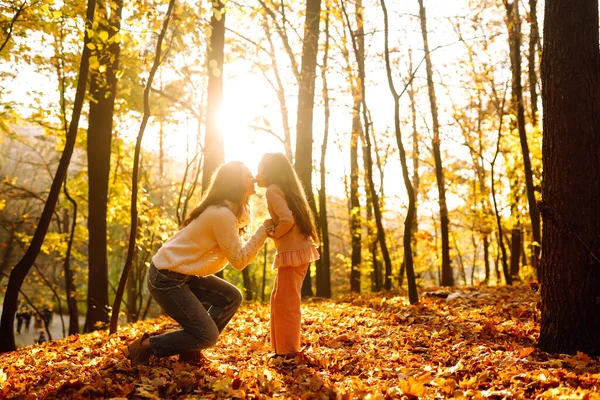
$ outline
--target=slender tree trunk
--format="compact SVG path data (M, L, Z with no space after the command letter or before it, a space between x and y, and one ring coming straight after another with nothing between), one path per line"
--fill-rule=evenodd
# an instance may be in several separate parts
M97 57L99 64L107 69L101 73L98 66L93 69L90 78L90 94L93 98L89 103L89 119L87 141L88 183L89 190L88 215L88 282L93 283L88 285L86 327L88 331L96 330L107 323L109 318L107 239L107 213L113 119L117 82L116 74L119 64L120 45L118 41L109 44L95 35L92 41L99 48L106 45L106 51L96 50L93 55ZM111 38L120 31L121 13L123 6L123 0L112 1L111 6L104 0L98 0L99 28L109 33ZM113 4L117 5L115 9L111 8Z
M513 103L517 111L517 119L520 143L522 152L527 192L528 204L534 242L532 246L532 254L533 266L537 271L538 265L539 254L541 239L541 232L539 212L536 203L532 169L526 131L521 79L521 25L519 13L518 1L514 0L511 4L507 0L503 1L507 10L507 24L509 32L509 43L511 58L512 82L512 95Z
M384 46L385 62L388 84L394 100L394 121L395 133L400 156L404 182L406 188L409 201L407 215L404 224L404 235L403 239L404 253L404 263L406 272L408 287L409 300L411 304L418 302L418 297L413 262L413 253L411 247L413 236L412 229L416 211L415 204L415 192L412 185L406 160L406 154L402 140L400 125L400 96L396 89L393 81L389 50L389 24L388 13L385 0L381 0L381 3L384 16Z
M73 222L71 225L69 239L67 244L67 248L63 264L66 298L69 316L69 335L75 334L79 333L79 316L76 297L76 288L74 282L74 278L70 263L71 252L73 245L75 230L77 223L77 202L69 195L67 188L67 180L65 179L63 190L66 197L73 207Z
M537 15L537 0L529 0L530 14L529 12L530 32L529 44L528 65L529 83L531 107L531 118L533 127L538 125L538 114L537 73L537 47L539 40L539 29Z
M41 248L53 215L60 191L66 175L75 144L80 116L83 105L88 74L90 50L86 45L90 42L87 31L91 29L94 17L95 0L87 0L86 25L84 36L82 55L80 63L79 74L71 122L69 126L64 149L43 210L32 240L24 255L11 272L4 298L2 315L0 321L0 353L15 350L14 333L14 322L16 311L19 291Z
M330 250L327 214L326 170L326 159L329 133L330 111L330 102L327 76L330 36L329 28L330 18L330 5L328 0L326 0L325 33L325 42L323 60L321 70L321 75L323 84L322 95L324 103L324 128L320 162L320 188L318 192L319 198L319 219L321 242L321 253L322 257L321 270L317 280L317 296L331 298Z
M598 0L548 0L546 4L545 13L542 70L543 130L543 144L544 182L541 208L544 221L544 234L542 246L544 263L541 273L541 321L539 346L544 352L573 354L578 351L591 355L600 355L600 201L600 68Z
M419 144L419 137L417 127L417 117L415 96L414 83L414 79L410 80L408 93L411 105L412 138L412 158L413 166L412 183L414 194L414 214L412 220L411 232L413 237L412 240L412 245L413 259L418 256L417 242L414 236L419 231L418 218L418 211L417 207L418 199L418 191L420 183L419 166L419 159L420 155ZM413 73L412 53L409 49L409 66L411 74Z
M204 149L204 160L202 180L202 193L204 193L208 187L211 178L214 172L224 162L224 148L223 133L219 126L219 117L218 113L222 104L223 92L224 53L225 37L225 8L223 0L212 0L213 13L210 22L211 33L207 53L207 65L208 79L207 100L206 131Z
M490 270L491 270L490 266L489 257L490 257L489 250L489 234L485 234L483 237L484 262L485 275L484 282L487 286L489 284L490 280L491 273Z
M142 138L148 121L151 115L149 100L149 96L155 74L162 60L162 44L165 38L176 0L170 0L161 31L158 36L154 60L144 91L144 111L137 137L134 156L134 163L132 177L131 221L131 225L127 252L127 256L115 296L110 322L110 334L116 333L118 325L118 316L127 278L131 270L136 246L136 241L138 226L137 195L138 194L139 164Z
M269 45L270 56L272 61L272 68L277 86L274 88L277 94L282 121L284 151L289 160L293 163L294 157L292 147L291 134L291 130L289 122L289 111L286 98L285 86L280 74L277 59L277 54L270 31L271 28L268 24L266 14L263 19L263 29Z
M302 59L299 86L296 137L295 169L304 187L308 202L313 213L317 215L312 182L312 155L313 133L312 129L314 106L314 99L319 33L319 28L321 5L321 0L306 0L306 14L304 26L304 35L302 53ZM302 296L313 296L311 280L310 268L303 282L302 291Z
M434 83L433 80L433 70L429 48L426 18L426 11L422 0L418 0L419 3L421 28L424 46L428 87L429 97L431 107L433 130L433 141L432 146L435 164L436 178L439 195L440 218L442 241L442 273L441 286L454 286L454 279L450 259L449 251L450 247L449 238L449 222L447 205L446 200L443 166L441 156L438 114Z
M502 133L502 129L504 113L504 107L505 99L503 99L500 111L500 118L498 132L498 137L495 154L491 164L491 192L497 226L499 252L501 252L501 258L504 275L507 284L512 285L512 280L508 266L508 263L506 249L503 240L503 231L500 214L496 198L495 184L494 173L495 163L500 150L500 144ZM496 265L496 272L497 284L501 283L498 268Z
M362 224L359 189L359 168L358 159L359 139L363 133L360 115L363 94L359 85L354 83L354 77L350 76L353 97L352 124L350 147L350 226L351 242L352 246L351 255L350 288L351 292L360 293L361 279L361 273L360 269L362 261ZM357 22L357 34L361 39L357 40L358 51L356 52L357 62L364 62L364 40L361 40L364 35L363 21L357 10L356 20Z
M522 245L521 230L518 228L513 228L511 232L511 246L510 269L511 277L516 280L518 280L520 266L521 252L521 243Z
M265 291L266 283L267 263L267 243L266 241L263 247L263 267L261 297L261 302L265 304Z

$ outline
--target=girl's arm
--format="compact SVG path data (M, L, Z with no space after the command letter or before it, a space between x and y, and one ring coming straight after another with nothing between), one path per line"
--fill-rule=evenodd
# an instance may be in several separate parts
M222 207L217 209L214 216L210 221L217 243L230 263L235 269L242 270L255 258L263 245L267 237L265 225L261 225L250 239L244 244L239 236L239 231L235 216L228 208Z
M289 208L282 190L277 185L270 185L266 192L266 198L268 203L272 208L278 218L278 222L269 234L269 236L276 239L281 237L291 230L295 223L292 212Z

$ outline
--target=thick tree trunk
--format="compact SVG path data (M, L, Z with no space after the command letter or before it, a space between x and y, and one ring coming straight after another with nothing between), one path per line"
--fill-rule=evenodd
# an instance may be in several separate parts
M136 141L132 179L131 218L131 223L128 247L127 252L127 256L115 296L110 322L109 330L111 335L117 331L118 323L118 317L127 279L132 267L136 246L136 241L138 226L138 218L137 201L141 144L144 132L148 121L151 115L149 100L149 96L155 74L162 60L162 44L164 40L172 14L175 3L175 0L170 0L161 31L158 36L154 59L143 94L144 111Z
M86 46L89 42L88 32L91 28L94 18L95 0L88 0L87 4L86 21L82 54L71 122L69 126L64 149L43 210L32 240L24 255L11 272L4 298L2 315L0 321L0 353L15 350L14 333L14 321L17 308L18 295L22 285L40 250L44 240L53 215L60 191L66 175L75 144L81 112L83 105L88 76L90 49Z
M545 7L543 58L542 64L543 138L544 185L541 208L544 221L544 235L542 245L544 263L541 273L541 321L539 347L544 351L552 353L573 353L580 351L590 355L600 355L600 225L600 109L600 66L598 8L598 0L548 0Z
M449 222L447 205L446 200L444 175L440 147L439 122L434 82L433 81L433 69L429 50L427 26L426 21L426 11L422 0L418 0L419 4L419 11L421 26L421 31L423 39L425 55L428 90L432 116L433 138L432 146L435 164L436 178L439 196L440 218L442 241L442 271L441 286L454 286L454 280L449 251L450 247L449 238Z
M223 0L212 0L213 12L210 23L212 33L209 39L209 43L207 51L207 62L206 66L208 76L206 130L204 146L204 161L202 179L202 193L204 193L208 187L209 183L214 172L224 161L224 146L223 133L219 126L219 111L222 105L223 91L224 54L225 36L225 9Z
M517 122L522 153L523 157L524 171L525 176L529 211L531 222L533 239L532 252L533 267L537 270L541 238L541 232L539 212L536 203L532 169L525 125L525 119L521 78L521 24L519 12L518 1L515 0L511 3L505 0L505 4L507 11L507 24L509 32L509 43L511 59L512 83L512 92L513 106L516 107L517 115Z
M312 182L312 157L313 133L312 129L314 106L314 98L318 47L321 0L306 0L306 14L304 26L304 33L300 79L299 86L296 137L295 162L294 166L300 180L304 187L308 202L314 214L317 215ZM310 268L304 280L302 291L303 296L313 296Z
M105 51L96 50L94 54L98 59L100 65L106 68L103 74L98 68L94 69L90 81L90 94L93 100L89 102L89 119L87 141L88 183L89 191L88 214L88 281L94 284L88 284L86 325L87 331L95 330L108 322L109 314L107 240L107 213L113 119L117 82L116 75L119 63L120 46L118 41L108 45L95 36L96 48L107 46ZM113 37L120 29L123 0L117 0L111 3L116 4L116 9L110 8L105 0L98 0L99 26Z
M254 289L252 280L250 274L249 267L242 269L242 274L244 290L244 298L246 301L250 301L254 300L255 296L255 289Z

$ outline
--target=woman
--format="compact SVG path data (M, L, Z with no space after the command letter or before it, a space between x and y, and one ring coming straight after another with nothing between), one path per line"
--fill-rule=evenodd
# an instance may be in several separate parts
M247 167L239 162L231 162L221 166L214 174L205 196L198 207L193 210L185 222L185 226L166 242L152 259L148 274L148 287L153 297L166 313L181 325L182 329L150 337L147 333L130 344L124 352L134 366L148 364L151 355L163 357L179 354L180 361L198 362L201 358L200 350L213 346L241 303L242 295L236 287L212 274L222 270L228 261L236 269L242 270L254 259L267 238L266 228L272 226L272 220L266 220L245 245L239 237L250 222L248 203L250 196L255 193L255 178Z

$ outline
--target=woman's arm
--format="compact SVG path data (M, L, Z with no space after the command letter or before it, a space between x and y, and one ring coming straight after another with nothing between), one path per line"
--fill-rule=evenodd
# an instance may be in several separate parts
M285 196L279 187L275 185L270 185L266 192L267 201L278 218L278 222L269 233L269 236L273 238L279 238L281 237L291 230L295 223L292 211L289 208Z
M245 268L256 256L267 238L266 229L264 225L260 226L249 240L244 244L239 236L236 218L234 214L228 208L222 207L214 211L215 215L210 220L216 241L230 263L236 269L241 270Z

